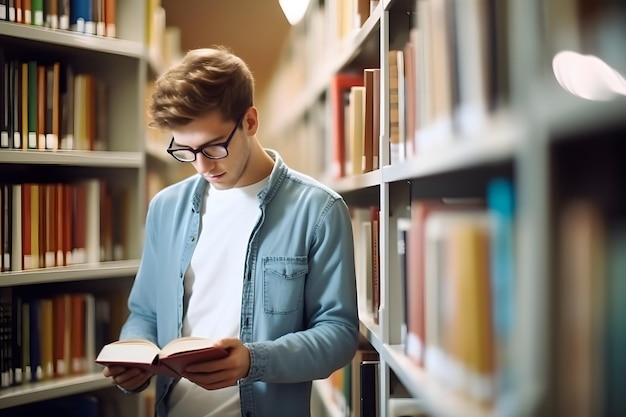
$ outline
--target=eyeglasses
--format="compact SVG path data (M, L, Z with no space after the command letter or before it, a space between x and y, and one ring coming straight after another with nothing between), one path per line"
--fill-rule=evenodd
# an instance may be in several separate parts
M195 149L190 147L174 145L174 136L171 140L167 152L180 162L192 162L196 161L198 153L202 153L206 157L210 159L222 159L228 156L228 147L236 131L243 119L242 116L237 122L225 142L214 144L216 143L210 143Z

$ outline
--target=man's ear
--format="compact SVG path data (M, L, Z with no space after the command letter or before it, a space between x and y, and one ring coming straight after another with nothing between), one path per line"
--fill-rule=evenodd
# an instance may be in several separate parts
M247 136L251 136L255 135L258 129L259 124L258 115L258 111L256 107L250 107L244 116L242 124L243 124L243 128Z

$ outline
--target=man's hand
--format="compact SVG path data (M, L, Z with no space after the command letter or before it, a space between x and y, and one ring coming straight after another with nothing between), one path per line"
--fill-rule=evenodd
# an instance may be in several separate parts
M199 363L188 366L183 374L184 377L198 385L208 390L213 390L235 385L238 380L247 376L250 368L250 354L248 350L238 338L226 338L215 341L215 346L228 350L229 354L226 358Z
M102 372L105 377L111 378L113 383L128 391L136 391L142 387L154 374L139 368L128 368L121 366L112 366L110 367L105 367Z

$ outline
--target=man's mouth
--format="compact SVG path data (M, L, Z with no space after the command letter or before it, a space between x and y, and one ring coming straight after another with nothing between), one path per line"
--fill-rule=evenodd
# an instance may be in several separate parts
M225 175L225 173L221 173L219 174L205 174L203 175L205 179L210 180L208 181L218 180Z

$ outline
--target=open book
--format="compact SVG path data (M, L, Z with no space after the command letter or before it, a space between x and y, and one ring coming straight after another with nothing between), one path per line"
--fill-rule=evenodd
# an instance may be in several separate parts
M226 349L214 347L211 340L205 338L188 336L176 339L170 342L161 349L150 341L142 339L128 339L112 342L104 346L98 355L95 362L107 366L112 366L116 365L141 368L155 373L172 377L181 377L184 369L191 364L223 358L229 355Z

